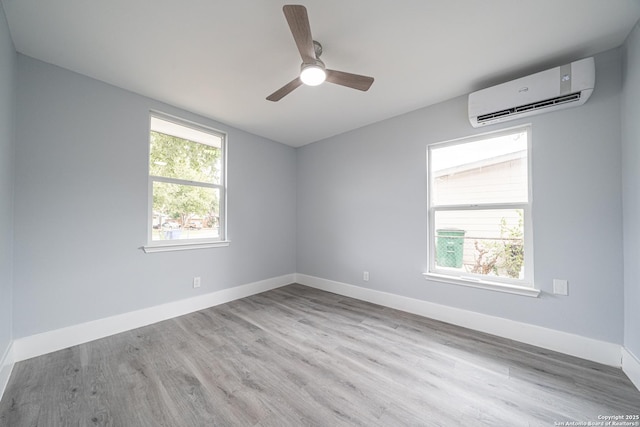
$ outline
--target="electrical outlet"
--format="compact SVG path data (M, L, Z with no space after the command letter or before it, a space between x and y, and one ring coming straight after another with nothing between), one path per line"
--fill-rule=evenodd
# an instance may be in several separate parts
M367 271L363 271L363 280L365 281L369 281L369 272Z
M193 278L193 288L199 288L201 285L201 277L198 276Z
M562 295L567 296L568 294L568 282L567 280L559 279L554 279L553 282L553 293L557 295Z

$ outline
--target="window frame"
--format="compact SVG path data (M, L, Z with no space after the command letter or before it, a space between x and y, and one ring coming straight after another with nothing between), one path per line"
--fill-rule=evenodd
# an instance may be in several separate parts
M151 110L149 114L147 152L146 159L148 184L147 217L147 244L141 248L146 253L199 249L230 246L227 237L227 151L228 138L227 133L202 124L157 111ZM220 139L221 158L220 163L222 169L219 184L175 178L171 178L151 175L149 162L151 153L150 135L152 131L152 118L161 120L202 132L214 135ZM165 240L153 240L153 186L155 182L217 189L219 193L219 233L218 237ZM194 141L193 142L204 144L205 143Z
M441 282L535 297L541 292L535 288L534 278L533 233L532 208L532 128L531 123L517 126L427 145L427 246L427 271L424 275L426 279ZM433 205L432 197L433 193L432 159L431 151L434 149L486 140L521 132L525 131L527 136L527 202L480 203ZM436 239L435 220L436 212L479 210L498 210L501 209L523 209L524 276L522 280L505 277L489 276L474 273L460 272L436 266Z

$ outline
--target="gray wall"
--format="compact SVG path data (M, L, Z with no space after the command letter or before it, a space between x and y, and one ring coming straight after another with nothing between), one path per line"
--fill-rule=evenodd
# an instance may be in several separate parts
M13 227L14 138L14 116L16 73L16 53L9 32L2 5L0 3L0 361L12 340L12 309Z
M623 67L622 118L622 133L623 175L622 179L623 195L624 241L624 272L625 294L625 324L624 341L625 347L640 360L640 311L638 307L640 300L640 120L640 21L628 38L625 45L625 59Z
M295 272L295 170L296 155L294 149L192 114L22 55L18 55L18 70L15 183L14 314L14 338L21 337ZM139 249L146 241L147 213L148 109L157 109L228 132L228 236L231 241L230 247L163 253L145 254ZM192 289L193 276L202 276L202 288Z
M480 130L471 127L467 118L467 98L461 97L303 147L298 150L298 185L297 272L301 273L514 320L621 344L623 337L623 281L620 120L621 50L612 50L596 56L597 85L591 99L582 107L536 116L530 120L497 125ZM426 271L426 145L528 122L533 123L533 208L536 286L544 292L537 299L428 281L421 274ZM553 278L569 280L569 297L551 295ZM370 271L370 282L362 281L362 270Z

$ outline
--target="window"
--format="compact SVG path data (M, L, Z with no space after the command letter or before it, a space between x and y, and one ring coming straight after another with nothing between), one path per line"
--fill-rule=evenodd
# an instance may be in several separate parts
M533 289L533 263L531 237L531 213L529 159L531 130L528 126L479 136L435 144L428 147L427 153L429 182L428 186L429 222L428 270L427 278L491 289L537 296L538 292Z
M226 138L224 133L168 116L152 113L150 117L149 160L149 200L148 245L144 248L146 252L165 250L190 249L226 245L225 237L225 150Z

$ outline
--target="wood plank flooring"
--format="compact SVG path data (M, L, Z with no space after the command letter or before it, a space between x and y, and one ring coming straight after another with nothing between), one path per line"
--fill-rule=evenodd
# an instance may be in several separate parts
M569 421L598 422L598 416L640 414L640 393L620 370L579 359L310 288L292 285L25 361L16 364L0 405L0 426L134 426L478 426L552 426Z

